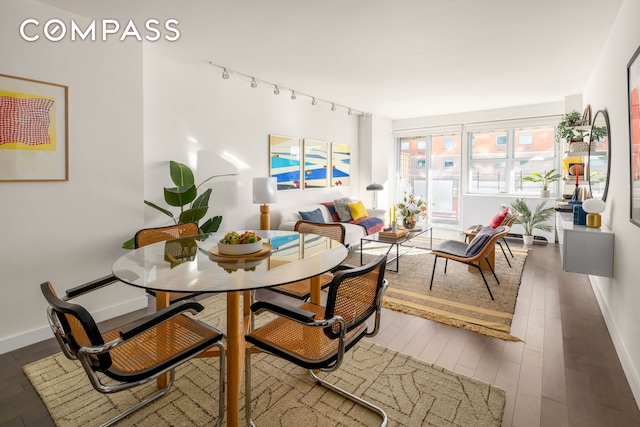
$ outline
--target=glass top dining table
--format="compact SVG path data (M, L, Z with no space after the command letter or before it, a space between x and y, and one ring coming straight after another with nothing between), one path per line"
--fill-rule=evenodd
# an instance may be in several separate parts
M239 426L240 392L246 344L244 338L250 324L249 291L281 285L310 278L311 302L320 303L320 275L339 265L346 257L348 252L343 244L322 236L288 231L262 230L255 233L262 238L263 246L258 252L241 256L231 256L218 253L218 243L226 233L221 232L169 240L148 245L131 251L119 258L112 266L113 274L125 284L156 291L156 308L161 309L169 305L169 292L226 293L227 313L226 349L227 353L227 392L226 421L228 426ZM166 378L159 381L161 387Z

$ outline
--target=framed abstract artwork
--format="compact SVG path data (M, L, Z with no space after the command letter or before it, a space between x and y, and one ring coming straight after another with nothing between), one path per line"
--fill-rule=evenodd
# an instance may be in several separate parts
M351 170L350 159L351 161L351 148L349 145L336 143L331 143L331 187L350 186Z
M278 190L296 190L302 188L302 179L301 175L302 165L302 142L300 138L274 135L269 135L269 146L270 166L269 170L270 176L276 178Z
M0 74L0 181L68 181L68 86Z
M304 164L303 168L304 184L304 189L319 188L326 188L328 183L329 148L329 144L326 142L304 139Z
M628 87L629 127L630 149L630 221L640 227L640 101L639 97L640 81L640 48L638 48L632 57L627 67Z

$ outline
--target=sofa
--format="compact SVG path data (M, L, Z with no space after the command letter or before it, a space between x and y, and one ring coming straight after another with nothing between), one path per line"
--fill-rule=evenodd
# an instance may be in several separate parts
M356 219L351 219L347 221L341 221L335 206L335 202L325 202L321 203L294 207L272 209L270 214L271 228L281 230L294 230L295 224L303 218L302 212L305 216L319 210L323 220L312 221L316 222L333 223L338 222L344 225L345 231L345 244L350 248L360 245L360 239L365 236L379 232L384 228L384 217L387 211L378 209L366 209L367 216Z

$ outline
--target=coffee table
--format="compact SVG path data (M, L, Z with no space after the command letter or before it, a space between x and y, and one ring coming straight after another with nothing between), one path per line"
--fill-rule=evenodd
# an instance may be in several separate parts
M390 245L387 250L387 256L395 246L396 252L395 256L387 260L387 265L395 260L395 269L391 268L386 269L393 272L399 272L399 258L416 248L432 250L433 230L432 226L422 226L408 230L406 235L396 239L388 238L380 238L379 234L377 233L361 238L360 247L360 265L363 265L363 247L365 242L373 242ZM422 235L427 232L429 232L429 247L418 247L412 240L418 236ZM400 253L400 247L407 248L407 249Z

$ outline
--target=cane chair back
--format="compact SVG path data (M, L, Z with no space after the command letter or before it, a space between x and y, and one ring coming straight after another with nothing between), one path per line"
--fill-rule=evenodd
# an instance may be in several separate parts
M187 312L195 314L204 308L195 301L183 301L135 322L102 333L91 315L82 305L69 302L72 298L94 291L117 281L112 275L67 291L65 298L59 298L50 282L41 283L41 290L49 305L47 312L51 328L63 352L68 358L80 361L93 387L100 393L113 393L141 385L157 378L168 371L171 379L167 386L140 402L135 401L130 409L120 414L103 425L111 425L145 405L167 393L172 385L175 367L198 355L213 346L217 346L220 355L219 426L224 412L224 347L221 341L223 334L217 329L183 314Z
M365 336L374 336L379 331L382 301L388 283L384 278L387 256L382 254L376 260L362 267L353 267L343 266L330 283L326 306L310 303L306 303L297 308L266 301L258 301L251 306L252 311L259 315L262 311L270 311L278 315L276 319L246 335L246 340L260 349L280 357L306 369L316 382L378 413L383 419L382 425L386 425L386 414L379 408L319 378L312 370L333 371L340 367L345 353ZM251 403L250 390L251 362L247 353L246 370L248 376L246 409L249 420ZM374 325L371 329L366 321L375 314Z
M162 227L150 228L142 229L137 232L134 238L135 249L158 242L181 238L182 237L195 236L199 234L199 230L198 226L194 221L185 223ZM170 303L172 303L187 299L194 298L201 293L169 292ZM173 247L178 253L171 254L177 259L182 255L180 245L167 245L164 249L170 251ZM154 290L146 290L150 295L157 296Z
M305 233L318 235L326 237L344 244L345 236L345 229L343 225L338 223L317 223L306 221L298 221L295 225L294 230L300 233ZM268 289L300 300L306 300L310 299L311 289L310 279L307 279ZM321 288L326 288L333 277L333 273L325 273L320 276L320 282Z

